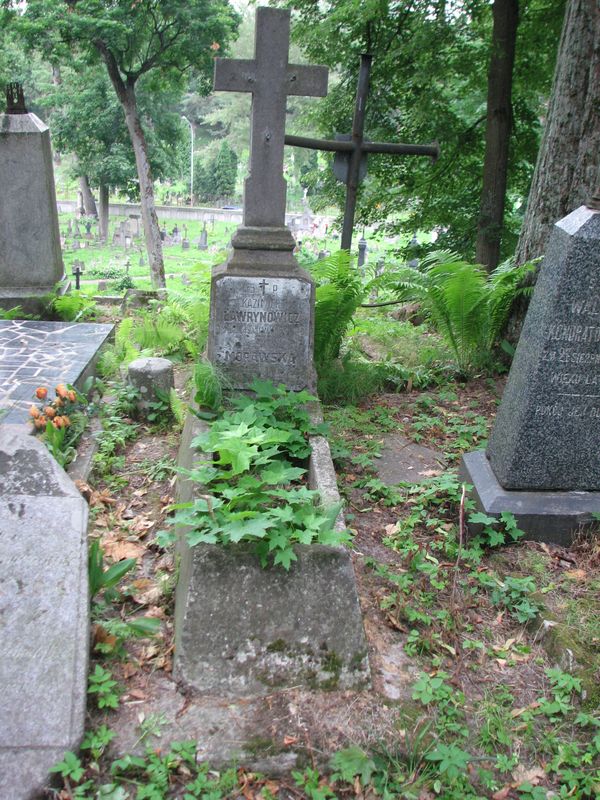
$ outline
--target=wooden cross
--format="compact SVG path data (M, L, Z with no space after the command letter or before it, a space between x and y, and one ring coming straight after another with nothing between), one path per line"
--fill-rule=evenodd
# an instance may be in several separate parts
M243 226L280 227L285 226L286 185L283 175L283 162L287 95L325 96L327 92L328 68L320 66L301 66L288 63L290 20L290 10L262 7L256 11L255 42L255 56L253 60L215 59L214 90L252 92L252 110L249 175L245 182Z
M348 160L346 183L347 187L341 245L342 249L350 250L353 230L358 185L362 178L361 169L365 164L367 153L381 153L393 155L414 155L429 156L435 160L439 155L439 148L436 142L430 145L415 145L400 143L382 143L365 141L364 136L365 109L369 88L369 79L372 57L368 55L362 55L361 59L351 137L349 141L325 140L289 135L285 135L285 144L306 148L335 152L337 154L347 154Z

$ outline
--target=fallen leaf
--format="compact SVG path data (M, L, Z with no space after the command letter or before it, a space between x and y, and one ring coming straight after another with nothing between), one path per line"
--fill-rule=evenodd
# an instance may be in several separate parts
M147 699L147 694L141 690L135 688L128 691L127 696L139 700L143 700Z
M283 741L284 746L289 746L298 742L298 738L293 736L287 735L285 735Z
M128 558L139 558L144 554L145 548L140 544L133 542L119 540L111 541L103 541L103 549L106 557L116 562Z
M128 679L132 677L139 672L139 667L135 664L131 662L127 662L122 665L121 671L122 673L123 679Z
M588 576L586 571L582 569L573 569L565 571L564 576L572 580L581 581L585 581Z
M492 800L506 800L510 793L512 789L511 785L506 785L501 789L496 792L492 795Z
M116 646L117 638L115 635L111 634L100 624L95 624L93 630L93 644L106 644L112 647Z
M534 709L539 707L539 702L534 701L527 706L522 708L514 709L509 713L512 718L516 718L518 717L527 711Z
M541 767L536 767L528 769L522 765L518 765L516 769L511 773L514 780L512 787L516 788L524 783L531 783L532 785L536 785L546 778L546 773Z

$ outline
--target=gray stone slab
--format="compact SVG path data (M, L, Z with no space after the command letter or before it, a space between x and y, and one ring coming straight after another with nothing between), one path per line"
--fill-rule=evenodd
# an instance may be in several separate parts
M380 480L390 486L405 482L410 483L418 483L442 472L446 465L443 453L417 444L399 434L392 434L387 436L381 451L381 456L373 462Z
M139 398L136 403L138 411L143 415L147 415L150 409L150 405L158 400L157 391L168 394L174 386L174 372L172 362L165 358L153 357L148 357L133 360L127 367L128 381L139 393Z
M538 278L488 447L490 462L497 479L505 489L541 491L600 491L600 213L582 206L555 225Z
M0 320L0 424L20 424L27 427L28 410L34 399L35 388L46 385L52 395L54 387L60 383L70 384L80 388L88 377L94 373L95 365L102 347L113 335L114 325L87 323L48 322L32 320Z
M52 156L48 127L34 114L0 114L0 184L3 188L0 200L0 299L10 301L52 291L54 287L64 276L54 181Z
M565 546L571 543L574 533L582 527L595 523L593 515L600 512L600 492L554 491L542 492L507 490L500 485L484 451L474 451L463 456L460 464L459 473L461 479L473 487L473 496L478 509L491 516L499 517L502 512L510 512L514 515L520 528L525 531L527 538L539 541L552 542ZM476 532L477 527L469 526Z
M277 568L263 569L256 556L243 546L228 549L206 545L189 548L182 535L180 541L180 571L176 595L174 668L177 679L199 691L242 697L268 693L275 688L302 686L318 689L354 689L366 687L370 681L365 637L350 556L345 548L314 546L298 548L298 559L288 572ZM190 447L191 440L202 431L202 423L190 414L182 435L179 465L189 469L198 457ZM192 499L195 488L190 481L180 476L178 493L182 501ZM312 474L323 474L322 463ZM328 485L330 499L333 486Z
M6 424L0 428L0 652L0 799L21 800L35 795L47 781L49 768L69 750L76 749L84 732L89 636L87 558L87 505L72 482L40 441Z
M312 385L314 379L312 359L313 337L313 305L314 289L311 281L300 272L286 276L271 272L263 276L231 274L222 269L214 272L212 285L209 348L209 358L230 380L234 388L246 388L254 378L269 379L276 384L283 383L291 390L299 390Z

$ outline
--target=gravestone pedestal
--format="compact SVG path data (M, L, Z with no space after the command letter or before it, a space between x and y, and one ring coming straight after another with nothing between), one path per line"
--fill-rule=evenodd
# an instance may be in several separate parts
M0 220L0 307L6 310L20 304L26 312L37 313L43 304L40 298L54 291L56 285L62 283L62 292L67 288L62 258L49 131L48 127L34 114L21 111L12 113L0 114L0 185L2 189Z
M283 383L291 390L314 389L315 381L312 359L314 322L314 284L309 274L299 268L293 255L294 239L287 228L266 229L240 228L232 238L233 251L228 262L213 271L211 290L211 309L208 353L210 359L229 379L234 389L245 389L256 378L272 380L275 384Z
M577 526L593 521L592 514L600 510L600 213L583 205L555 225L538 278L486 454L474 453L464 457L461 467L462 478L474 485L475 496L481 508L490 515L511 510L530 538L567 543Z

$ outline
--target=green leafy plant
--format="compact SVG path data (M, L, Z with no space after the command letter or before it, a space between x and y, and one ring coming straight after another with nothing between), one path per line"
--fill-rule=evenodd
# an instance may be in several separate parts
M95 315L97 308L93 299L79 291L74 291L54 298L52 302L52 311L60 319L66 321L78 321L91 318Z
M289 459L305 459L311 451L306 436L318 427L312 425L307 411L302 406L312 399L307 393L294 394L266 382L255 381L252 385L255 397L240 396L233 400L236 410L226 412L212 424L208 432L193 440L192 445L212 458L187 473L190 479L202 486L202 493L193 502L175 505L177 511L172 524L186 527L189 544L207 543L227 545L250 542L264 567L271 561L288 569L295 559L294 544L338 544L348 541L348 533L334 530L334 523L340 508L321 509L319 495L296 482L307 472L303 467L295 466ZM159 540L163 544L173 540L175 535L162 533Z
M94 670L89 676L88 685L88 694L94 695L98 709L110 708L114 709L118 708L119 700L122 690L116 681L112 679L112 673L97 663Z
M132 558L122 560L105 569L104 564L104 555L98 539L91 539L88 556L88 569L90 598L95 598L102 590L106 600L116 599L119 595L115 588L124 576L133 569L136 563L136 559Z
M489 275L480 266L463 261L456 254L446 251L435 251L422 260L417 271L407 266L388 273L377 279L376 285L391 292L398 299L418 301L426 318L443 338L453 353L459 370L469 376L474 370L490 367L493 348L497 343L514 299L518 294L532 290L520 287L524 277L535 268L530 262L516 268L507 260Z
M361 278L357 270L353 269L351 255L343 249L314 264L310 269L317 282L315 298L315 328L314 351L315 364L318 372L322 373L332 361L339 357L343 337L354 313L364 295Z

